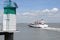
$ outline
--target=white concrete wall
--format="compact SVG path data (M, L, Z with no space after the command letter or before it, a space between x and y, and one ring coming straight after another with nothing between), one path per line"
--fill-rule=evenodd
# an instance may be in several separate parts
M4 13L3 18L3 31L16 31L16 14L8 14L8 18L6 13L5 15ZM9 19L9 21L6 20Z

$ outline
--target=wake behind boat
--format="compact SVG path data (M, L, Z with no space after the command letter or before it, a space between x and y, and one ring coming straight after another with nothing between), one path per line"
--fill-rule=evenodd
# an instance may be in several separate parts
M43 19L39 21L35 21L35 22L28 25L29 27L40 28L47 28L48 26L44 20L43 22Z

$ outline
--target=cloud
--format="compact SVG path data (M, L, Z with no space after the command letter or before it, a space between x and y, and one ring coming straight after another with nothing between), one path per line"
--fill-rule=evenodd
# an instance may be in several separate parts
M35 10L22 13L23 16L32 17L34 17L44 15L50 16L51 15L55 15L56 12L56 15L59 10L58 8L52 8L51 10L47 9L41 10Z
M54 8L50 10L53 12L58 12L59 11L58 8Z
M3 14L3 10L0 10L0 16L4 15Z
M44 13L48 12L49 14L50 10L46 9L41 11Z
M25 12L21 15L26 16L31 16L29 17L33 16L35 16L39 15L35 12L31 11L29 12Z
M43 18L44 20L47 20L50 21L51 20L53 22L54 19L56 21L55 18L56 18L58 21L60 16L60 13L58 8L52 8L52 9L43 9L43 10L30 10L30 11L26 11L26 12L18 13L17 18L20 20L20 22L31 22L38 19L38 20ZM19 18L18 17L19 17ZM52 19L52 20L51 19ZM25 21L24 20L25 20Z
M36 15L32 12L26 12L24 13L23 14L23 15L28 16L32 16Z

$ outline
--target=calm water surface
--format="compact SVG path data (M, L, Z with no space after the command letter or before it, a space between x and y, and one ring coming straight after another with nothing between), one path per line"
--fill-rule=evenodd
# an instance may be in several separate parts
M60 40L60 32L57 31L45 30L38 28L34 28L28 27L26 23L20 23L18 24L17 25L17 30L21 31L19 32L14 34L14 40ZM51 27L53 27L60 28L60 23L49 23L48 25ZM0 36L0 40L3 40L3 37L5 36Z
M27 24L17 24L17 30L21 31L19 33L15 33L15 40L60 40L60 32L48 30L44 30L39 28L32 28L27 26ZM60 24L58 23L49 23L48 25L51 27L56 27L56 28L60 27Z

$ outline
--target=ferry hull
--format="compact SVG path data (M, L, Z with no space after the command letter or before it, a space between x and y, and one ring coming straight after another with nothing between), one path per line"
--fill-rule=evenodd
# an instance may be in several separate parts
M29 27L40 28L47 28L49 26L46 24L42 25L40 24L38 25L29 25Z

